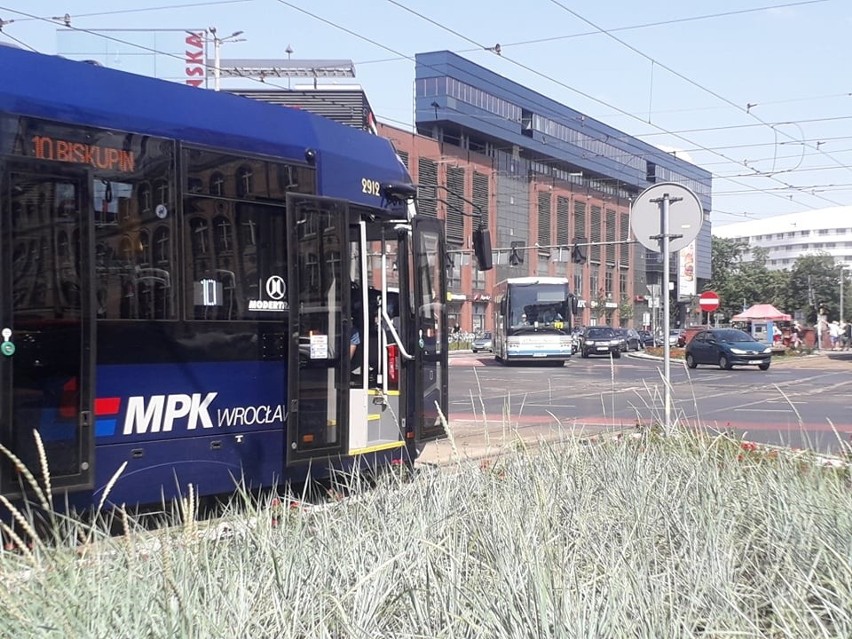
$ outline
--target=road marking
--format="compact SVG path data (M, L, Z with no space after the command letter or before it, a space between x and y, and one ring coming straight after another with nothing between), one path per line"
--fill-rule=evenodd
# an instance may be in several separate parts
M456 357L449 359L449 367L464 366L477 366L477 367L486 365L482 360L475 358L461 358Z
M791 409L785 409L751 408L734 408L734 412L756 412L763 413L767 412L788 413L792 413Z

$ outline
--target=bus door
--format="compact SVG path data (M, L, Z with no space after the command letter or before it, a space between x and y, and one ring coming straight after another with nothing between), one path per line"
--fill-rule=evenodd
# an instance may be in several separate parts
M290 351L288 371L287 463L339 456L346 450L348 435L349 394L351 327L349 269L348 206L342 201L288 193L287 199L290 329Z
M447 292L445 267L446 261L445 246L440 222L435 218L414 217L412 228L412 246L413 270L410 278L413 283L413 345L414 353L411 397L413 404L414 434L416 442L426 442L445 436L444 418L448 418L448 381L447 320L446 306Z
M53 488L91 488L93 477L93 371L94 327L91 201L88 171L50 163L6 165L0 187L0 345L0 440L38 477L43 476L34 431L39 431ZM10 459L0 454L0 493L17 496L21 492L22 476Z

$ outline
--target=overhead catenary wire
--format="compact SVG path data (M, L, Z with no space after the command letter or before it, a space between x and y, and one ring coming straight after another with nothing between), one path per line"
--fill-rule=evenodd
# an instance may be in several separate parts
M374 39L364 36L350 29L344 28L330 20L324 19L310 12L304 10L288 2L280 2L280 3L302 12L314 19L318 19L338 29L342 28L346 32L367 42L397 55L408 60L414 60L413 56L403 54L391 48L386 46ZM158 7L147 9L135 9L126 11L140 11L153 10L186 6L200 6L220 4L231 4L239 2L248 2L252 0L227 0L222 2L217 2L191 3L180 5L173 5L170 7ZM647 23L650 27L658 24L662 24L702 19L709 17L716 17L726 15L726 13L739 13L737 12L728 12L707 16L698 16L662 21L659 23ZM775 8L782 6L791 6L811 4L817 4L826 0L813 0L809 2L799 2L789 3L782 5L775 5L772 7L761 7L742 11L745 12L750 12ZM716 154L725 161L743 166L743 163L729 157L725 154L720 154ZM753 168L755 167L748 167L753 173L749 173L742 177L763 177L762 172ZM714 154L714 148L699 145L695 145L695 150L704 150ZM539 73L539 75L564 86L573 91L578 91L543 74ZM798 186L778 181L788 189L796 190ZM644 25L633 25L632 27L614 28L618 30L626 30L632 28L643 28ZM661 132L656 135L665 134L671 135L676 132L668 131L659 126ZM636 116L625 111L621 111L621 114L644 121ZM597 102L608 108L616 108L603 101L597 99ZM639 134L624 137L633 137L640 138L645 135L655 135L653 134ZM714 177L721 179L728 179L725 175L714 174ZM269 82L267 78L266 86L278 87L274 82ZM502 57L506 58L506 47L511 45L504 45ZM139 47L154 52L163 53L150 48ZM387 120L406 124L390 118L382 118ZM83 30L104 37L102 34L87 30ZM691 144L691 141L681 136L684 141ZM740 183L745 188L751 188L753 187ZM485 45L477 44L477 50ZM31 19L40 19L36 16L31 16ZM140 46L135 43L126 43L135 46ZM811 195L810 193L802 192L802 195ZM102 14L108 14L113 12L99 12ZM457 37L464 37L463 35L457 33ZM590 32L586 35L591 35L596 32ZM585 95L589 99L593 99L591 96ZM398 6L403 6L398 3L394 3ZM472 43L476 41L468 39ZM724 130L720 126L718 130ZM86 15L97 15L95 14L83 14ZM758 189L753 192L760 192Z
M606 106L643 123L648 124L671 136L694 145L702 150L719 156L733 163L743 164L724 154L697 143L671 131L655 123L647 123L640 117L624 110L556 79L525 64L508 57L501 47L500 57L528 72L561 86L587 99ZM484 50L489 50L493 47L478 42L403 4L397 0L385 0L388 2L435 26L469 42ZM774 176L770 175L763 177L781 184L790 189L796 190L796 186L785 182ZM841 204L828 198L812 195L810 196L836 206ZM285 0L277 0L290 6ZM760 173L755 168L754 173ZM556 0L550 0L558 4Z
M780 133L792 140L796 139L771 125L755 114L749 106L744 107L665 64L648 55L607 30L594 23L574 10L568 7L560 0L548 0L580 20L599 30L603 34L621 44L640 56L648 60L691 85L705 92L724 103L754 119L761 124L772 128L776 134ZM825 151L821 151L820 146L814 146L816 150L835 162L839 167L852 173L852 168L841 162Z
M255 2L258 0L209 0L202 2L188 3L164 5L163 6L113 10L76 14L67 14L71 20L76 19L92 17L99 17L122 14L151 12L165 10L173 10L187 8L212 7L212 6ZM44 19L36 16L30 16L16 20L22 22Z

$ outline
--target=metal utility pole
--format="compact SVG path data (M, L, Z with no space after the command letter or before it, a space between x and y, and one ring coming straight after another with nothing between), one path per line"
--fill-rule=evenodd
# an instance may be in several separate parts
M209 27L209 31L212 37L214 45L214 63L213 67L214 75L214 90L219 92L220 88L221 65L220 52L221 44L228 42L240 42L246 40L239 37L244 31L236 31L229 35L221 38L217 37L217 31L216 27Z
M673 427L672 418L670 324L670 253L686 247L696 238L703 222L703 213L700 202L694 192L682 185L674 183L657 183L642 192L631 206L631 229L639 242L652 251L662 252L663 264L662 282L663 310L664 397L664 433L671 434ZM671 204L682 203L670 210ZM673 227L676 234L670 232Z
M665 192L662 198L649 200L660 205L660 226L661 232L659 236L660 248L663 258L663 328L664 342L663 346L664 360L664 414L665 418L664 429L667 434L671 431L671 379L670 372L671 367L670 346L670 293L669 289L670 277L670 239L683 237L679 235L675 236L670 235L669 210L670 203L681 201L683 198L673 198Z
M288 57L288 75L287 73L288 81L288 90L291 90L291 74L289 69L291 61L291 57L294 51L289 42L285 51Z

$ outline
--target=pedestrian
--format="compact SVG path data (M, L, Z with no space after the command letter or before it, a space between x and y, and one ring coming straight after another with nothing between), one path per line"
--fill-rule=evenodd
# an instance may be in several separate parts
M839 338L841 333L838 321L834 319L829 325L829 332L830 344L831 350L838 350L839 344Z
M852 345L852 322L846 322L843 331L843 350L849 350Z
M798 321L795 321L792 330L791 338L792 348L797 351L800 350L803 338L803 330L801 326Z

